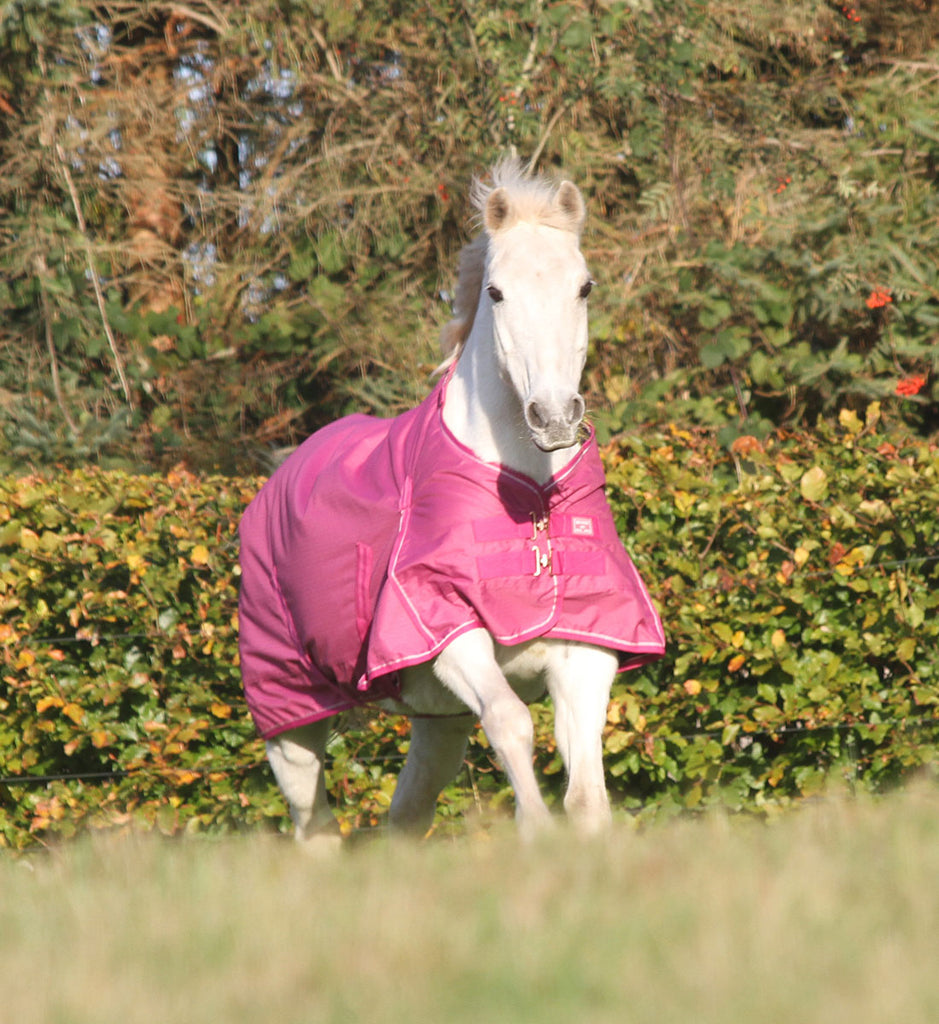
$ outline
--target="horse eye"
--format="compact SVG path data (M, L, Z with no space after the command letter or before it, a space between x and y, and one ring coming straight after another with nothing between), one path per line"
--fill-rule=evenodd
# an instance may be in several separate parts
M501 290L493 284L487 286L487 291L493 303L497 304L503 301L504 296Z
M579 299L585 300L590 294L596 282L591 279L584 283L579 292Z

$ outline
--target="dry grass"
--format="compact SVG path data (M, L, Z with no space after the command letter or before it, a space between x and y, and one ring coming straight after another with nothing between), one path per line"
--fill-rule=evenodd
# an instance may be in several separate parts
M935 969L939 926L939 793L927 786L878 803L839 801L814 804L769 826L717 818L635 832L623 824L606 843L582 846L563 834L533 852L521 849L510 832L398 850L378 842L324 866L309 862L288 843L253 837L217 843L99 839L27 860L0 861L0 982L4 1019L24 1024L183 1022L458 1021L620 1022L826 1022L932 1024L939 1018L939 978Z

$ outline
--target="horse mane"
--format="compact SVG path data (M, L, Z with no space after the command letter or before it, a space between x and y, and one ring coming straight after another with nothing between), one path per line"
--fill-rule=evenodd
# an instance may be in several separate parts
M498 189L506 190L515 219L579 233L581 223L572 221L570 211L556 203L559 185L543 175L532 176L517 157L499 161L491 169L488 183L475 177L469 196L482 221L488 198ZM462 248L458 260L458 273L452 319L441 329L440 342L443 361L437 369L438 373L447 369L456 361L472 328L485 274L486 262L491 238L485 227L473 240Z

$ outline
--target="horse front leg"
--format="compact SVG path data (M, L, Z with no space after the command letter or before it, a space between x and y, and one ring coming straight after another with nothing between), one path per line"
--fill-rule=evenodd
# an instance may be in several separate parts
M610 650L575 643L557 643L551 648L547 665L547 684L555 709L555 734L568 774L568 781L564 804L566 812L578 831L589 835L599 833L609 826L611 817L602 760L602 734L605 723L611 688L618 666L618 656Z
M480 723L508 776L516 797L516 820L523 837L530 838L550 825L550 813L541 795L535 776L532 762L534 731L531 715L527 707L510 686L498 664L492 639L485 630L475 629L462 635L452 642L437 658L434 664L434 673L440 681L478 716Z
M278 784L288 803L295 830L296 839L304 844L306 849L318 855L322 853L328 854L339 848L341 836L337 822L329 808L324 773L325 750L330 728L330 719L325 719L283 733L266 742L267 755Z

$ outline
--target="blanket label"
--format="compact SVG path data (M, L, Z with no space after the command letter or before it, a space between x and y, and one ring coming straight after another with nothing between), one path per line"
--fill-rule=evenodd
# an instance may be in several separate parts
M589 537L593 537L595 534L593 517L589 516L573 516L571 520L571 531L573 536Z

